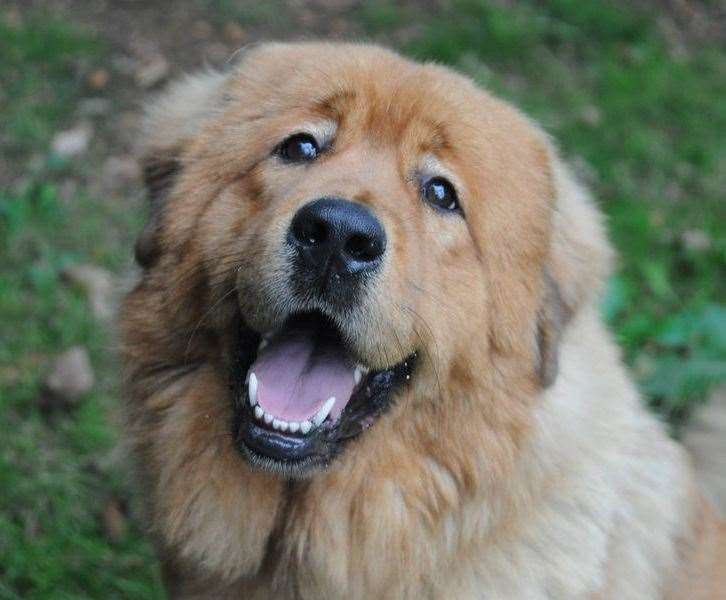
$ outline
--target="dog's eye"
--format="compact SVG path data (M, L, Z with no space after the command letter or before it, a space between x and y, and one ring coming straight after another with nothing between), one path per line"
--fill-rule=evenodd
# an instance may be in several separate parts
M320 149L314 137L308 134L303 133L293 135L285 140L278 148L278 154L284 159L291 162L302 162L311 161L318 157Z
M437 177L431 179L424 183L422 190L423 197L431 205L441 210L461 212L460 206L456 192L452 184L447 180L441 177Z

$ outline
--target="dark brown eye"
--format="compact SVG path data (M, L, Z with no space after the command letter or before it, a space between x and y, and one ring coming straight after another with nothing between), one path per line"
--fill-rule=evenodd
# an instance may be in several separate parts
M306 162L314 160L319 154L319 147L314 137L308 134L301 133L293 135L285 140L278 148L278 154L284 159L290 162Z
M461 210L456 192L452 184L447 180L441 177L437 177L424 182L422 190L422 194L425 200L431 205L438 209L445 211L450 211L461 212Z

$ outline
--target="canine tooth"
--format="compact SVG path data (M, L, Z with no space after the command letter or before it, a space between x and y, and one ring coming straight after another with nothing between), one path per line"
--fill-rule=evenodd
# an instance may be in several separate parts
M279 429L284 432L286 432L287 431L289 427L289 423L288 422L283 420L279 420Z
M263 416L263 419L266 424L268 424L272 423L274 418L273 417L271 414L265 412Z
M312 427L312 423L310 421L306 420L300 423L300 430L303 435L306 435L310 431Z
M268 342L266 339L262 339L258 347L258 352L262 350L267 346Z
M354 381L356 385L359 384L362 378L362 373L361 369L358 365L355 369L354 374Z
M330 397L312 419L313 423L318 426L326 419L332 408L335 403L335 397Z
M289 431L292 433L297 433L297 432L300 428L300 423L295 421L291 422L289 422Z
M254 407L254 413L256 418L258 419L262 419L264 414L264 410L258 405Z
M249 397L249 401L251 406L255 406L257 403L257 394L258 382L255 374L250 372L248 387Z
M278 430L281 428L281 421L277 419L273 419L272 423L273 429Z

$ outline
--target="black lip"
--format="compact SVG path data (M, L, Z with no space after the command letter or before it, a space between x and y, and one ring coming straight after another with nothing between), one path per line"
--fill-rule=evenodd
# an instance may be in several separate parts
M315 436L300 436L288 435L278 432L274 432L260 426L248 417L242 421L238 433L238 438L252 451L271 459L281 461L299 461L305 459L324 459L324 447L315 448L321 444L316 444Z
M233 434L239 450L252 465L288 476L299 476L328 465L343 449L345 445L372 425L378 417L385 413L391 406L397 391L411 380L417 357L416 351L395 366L383 370L370 372L356 390L335 424L325 423L307 435L287 434L262 427L254 416L247 397L246 375L255 358L260 335L241 324L237 343L238 347L234 355L239 358L232 366L230 379L234 410Z

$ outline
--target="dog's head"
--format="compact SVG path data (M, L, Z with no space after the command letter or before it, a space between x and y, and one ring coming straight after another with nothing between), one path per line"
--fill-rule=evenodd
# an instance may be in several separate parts
M290 475L326 465L345 443L375 424L396 400L406 399L400 419L434 402L443 414L499 385L515 396L531 395L554 381L559 331L593 292L606 269L607 253L597 215L559 163L546 137L520 113L444 67L410 62L389 51L366 45L272 44L248 50L233 72L195 77L176 85L153 106L146 126L149 139L145 163L153 214L137 245L137 259L145 269L145 280L163 288L167 334L190 361L212 362L229 375L235 412L234 435L241 451L255 464Z

